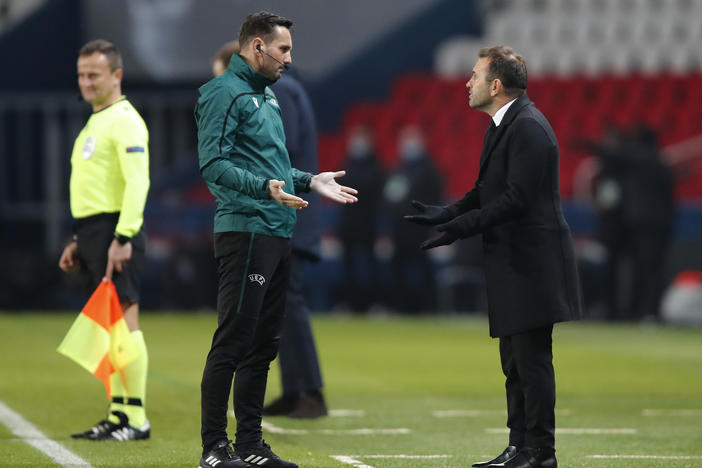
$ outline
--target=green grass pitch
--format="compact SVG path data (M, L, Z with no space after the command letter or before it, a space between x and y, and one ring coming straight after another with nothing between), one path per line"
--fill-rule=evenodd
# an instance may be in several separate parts
M461 317L399 317L365 318L321 315L313 320L330 409L355 410L348 417L331 417L310 421L270 418L264 436L280 456L298 462L301 467L336 468L367 466L375 468L462 467L500 452L506 445L503 378L500 372L497 341L488 338L486 320ZM598 324L584 322L557 325L553 334L557 388L557 454L561 467L702 467L702 331L655 326ZM199 459L200 377L216 321L214 313L170 314L146 312L140 318L150 355L147 410L152 427L152 438L146 442L98 443L71 440L68 434L89 427L104 416L107 403L102 384L77 365L55 351L76 315L39 313L0 314L0 400L55 441L96 467L196 467ZM58 465L0 424L0 467L54 467ZM267 400L279 395L279 372L275 363L270 374ZM395 433L358 434L355 429L396 429ZM635 456L655 456L663 458L629 458Z

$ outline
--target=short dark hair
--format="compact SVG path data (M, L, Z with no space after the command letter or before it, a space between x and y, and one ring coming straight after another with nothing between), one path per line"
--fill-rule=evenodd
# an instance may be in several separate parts
M239 42L241 46L245 45L256 36L264 37L272 34L276 26L280 26L290 30L294 22L286 18L266 11L261 11L247 16L241 27L239 34Z
M223 65L226 69L233 55L240 52L240 48L238 40L233 40L222 45L216 53L214 57L213 62L218 60L222 62Z
M112 71L123 68L123 66L121 54L117 46L110 42L102 39L97 39L87 43L80 48L79 56L88 56L97 53L101 53L105 55Z
M479 58L489 58L489 65L487 79L489 81L496 79L500 80L505 90L505 94L511 97L516 97L522 95L527 88L527 70L524 58L509 47L505 46L495 46L480 49L478 54Z

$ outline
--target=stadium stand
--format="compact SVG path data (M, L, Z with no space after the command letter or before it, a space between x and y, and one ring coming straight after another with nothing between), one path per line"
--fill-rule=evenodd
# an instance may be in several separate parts
M654 77L637 74L624 77L610 74L597 77L576 76L570 77L543 77L531 80L528 94L550 120L559 139L561 154L561 185L564 196L573 195L574 175L578 166L588 155L573 148L572 143L576 138L598 139L605 124L612 123L623 127L643 121L656 130L664 148L691 139L702 133L702 73L684 75L662 74ZM394 83L392 92L386 102L357 104L347 111L343 129L337 134L325 134L320 139L320 153L326 155L324 162L326 168L337 167L342 161L344 150L343 144L345 132L360 122L369 122L375 129L376 146L386 167L394 166L397 156L394 144L398 129L409 123L419 124L427 135L438 165L449 179L449 193L456 196L470 186L477 174L477 162L483 136L489 120L480 113L467 111L466 77L449 79L428 75L407 75ZM678 194L682 199L702 198L702 171L697 170L678 183Z
M479 112L468 112L465 85L480 48L488 44L513 44L527 59L530 76L528 95L550 120L559 139L561 154L561 186L564 197L573 197L576 171L589 156L571 145L577 139L599 139L604 125L613 124L624 128L643 122L655 130L664 149L670 149L668 159L683 175L677 186L678 198L702 199L702 169L699 163L702 147L697 136L702 134L702 51L702 0L525 0L506 0L486 4L484 37L458 37L445 42L435 53L435 74L408 74L395 81L390 94L385 101L358 103L347 110L341 132L320 136L320 151L325 168L336 167L342 162L344 137L346 130L363 120L375 128L376 144L384 164L392 168L397 158L395 144L397 130L407 123L419 124L426 133L438 166L449 179L448 195L454 197L463 193L476 177L481 141L489 120ZM684 155L676 150L685 145Z

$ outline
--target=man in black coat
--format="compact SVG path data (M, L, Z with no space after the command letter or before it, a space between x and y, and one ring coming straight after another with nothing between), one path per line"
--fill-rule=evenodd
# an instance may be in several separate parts
M476 463L472 467L501 466L510 468L557 467L554 444L555 422L555 380L552 359L552 331L554 323L576 319L581 316L580 295L572 239L562 213L559 189L558 145L552 127L526 96L527 74L525 60L510 48L500 46L482 49L467 86L470 106L489 114L492 121L484 141L478 178L474 188L456 203L443 207L411 202L420 213L406 216L409 221L436 226L442 236L424 242L421 247L425 249L450 244L459 239L482 233L490 331L491 337L499 337L502 368L505 375L508 412L509 446L493 460Z
M315 418L327 415L327 406L322 393L323 381L304 291L305 272L308 263L320 261L321 229L319 207L319 197L313 193L300 195L310 203L307 209L298 211L295 231L291 241L292 250L291 277L286 300L286 310L279 347L279 360L283 395L264 408L264 415L277 415L298 418ZM292 165L299 169L317 174L318 168L317 131L312 104L304 88L298 80L296 69L291 65L276 83L271 86L276 95L281 111L286 140L286 145Z

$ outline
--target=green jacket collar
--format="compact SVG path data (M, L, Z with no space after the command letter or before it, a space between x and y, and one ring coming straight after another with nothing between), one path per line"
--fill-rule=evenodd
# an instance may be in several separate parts
M273 84L276 80L272 80L257 72L238 54L234 54L228 66L228 71L230 71L243 80L250 84L254 90L263 92L266 86Z

